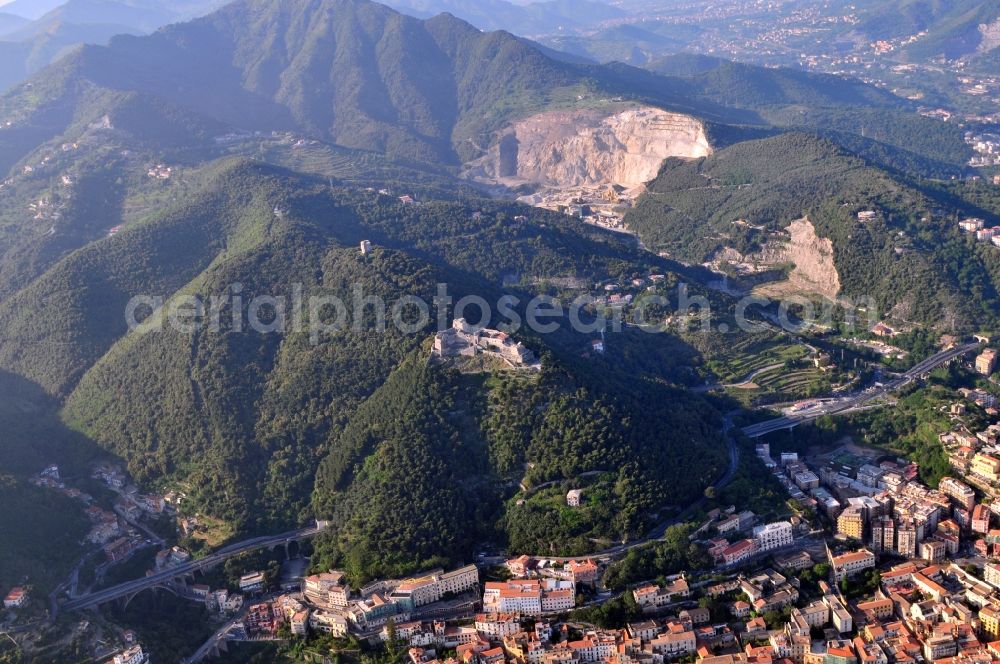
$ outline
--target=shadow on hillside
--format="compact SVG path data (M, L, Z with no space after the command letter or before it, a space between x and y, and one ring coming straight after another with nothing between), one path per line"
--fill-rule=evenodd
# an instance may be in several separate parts
M64 475L72 476L86 474L92 461L106 455L91 439L66 427L59 417L59 402L45 392L41 386L19 375L5 371L0 371L0 454L0 471L20 475L31 475L54 463L59 465Z

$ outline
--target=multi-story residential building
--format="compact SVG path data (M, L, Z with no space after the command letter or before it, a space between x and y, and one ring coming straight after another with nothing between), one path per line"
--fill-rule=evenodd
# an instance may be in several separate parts
M478 569L475 565L470 565L448 572L436 570L421 576L404 579L397 584L390 594L390 599L405 610L411 611L419 607L439 601L445 593L458 594L477 588L479 582Z
M258 571L249 573L241 577L239 584L240 590L245 593L259 592L265 588L265 577L263 572Z
M867 569L875 568L875 555L866 549L852 552L833 557L831 561L833 569L834 578L835 582L839 582L844 579L855 575Z
M804 491L812 489L818 488L820 484L819 478L811 471L806 470L795 473L794 480L796 485Z
M406 606L410 610L439 601L442 594L438 581L434 575L429 576L409 578L402 581L390 595L390 599L402 606Z
M543 613L555 612L571 610L575 607L575 597L574 590L569 588L561 589L543 590L541 594L540 604Z
M853 619L850 613L838 596L832 594L828 594L823 596L823 601L829 608L832 623L839 633L844 634L853 631Z
M918 535L916 525L913 519L901 519L896 526L896 551L898 555L908 558L912 558L916 557L918 539Z
M649 642L652 653L660 655L666 659L676 659L695 652L697 645L697 639L694 631L675 628L655 638Z
M441 594L449 593L457 595L475 589L479 583L479 573L476 565L468 565L463 567L447 572L438 575L438 583Z
M781 658L788 659L794 662L802 662L805 654L809 648L809 637L797 634L792 634L787 630L771 632L769 638L769 644L775 656Z
M896 542L895 539L895 523L892 517L886 516L880 516L872 519L871 524L871 547L874 552L878 553L895 551Z
M332 571L306 577L303 584L303 594L310 603L322 608L347 607L350 598L351 590L350 586L345 583L343 573L336 571Z
M789 521L781 521L768 524L754 528L753 535L754 543L756 551L763 552L778 549L791 545L794 541L792 525Z
M114 656L112 660L112 664L146 664L148 661L148 657L144 652L141 646L137 644L130 647L124 651Z
M587 560L583 561L570 561L566 563L563 569L566 578L575 584L582 584L593 585L598 580L600 569L597 563L592 560Z
M827 644L826 652L824 658L824 664L858 664L858 660L850 641L832 641Z
M647 584L633 589L633 596L638 606L645 611L659 608L688 597L690 593L688 584L685 578L681 576L673 579L664 587L653 584Z
M293 614L289 622L291 633L300 636L304 636L307 634L309 622L310 610L307 608Z
M921 543L920 548L922 558L930 563L935 563L940 562L945 559L947 551L946 543L938 539L928 539Z
M854 649L858 656L860 664L890 664L886 653L877 642L868 643L859 636L852 641Z
M995 372L997 364L998 352L994 349L988 348L976 357L975 363L976 371L982 375L989 376Z
M106 557L109 562L118 562L127 558L137 549L139 545L134 539L126 537L122 537L104 546L104 550Z
M27 591L22 587L14 587L9 591L4 600L3 605L7 609L23 607L27 600Z
M520 617L516 614L477 614L475 621L475 627L477 632L493 640L500 640L506 637L521 632Z
M952 499L959 506L966 510L972 510L975 505L975 494L972 488L962 482L951 477L943 477L939 484L939 490Z
M862 511L859 507L853 506L849 506L837 517L837 531L847 537L861 541L864 534L864 516Z
M863 485L871 487L878 487L884 472L881 468L869 464L865 464L857 471L857 478Z
M514 580L507 582L486 582L484 591L483 603L485 611L497 613L518 613L527 617L542 614L541 597L541 583L536 580Z
M987 636L990 641L994 641L1000 639L1000 612L994 605L988 605L981 608L979 614L983 633Z
M311 612L308 621L312 629L318 632L329 634L336 637L342 637L348 635L348 621L342 614L335 612L329 612L321 610Z
M947 624L938 624L930 634L925 636L922 641L924 658L929 661L936 661L955 656L958 651L958 645L954 634Z
M514 577L523 577L536 568L536 563L535 559L527 555L523 555L506 561L505 565Z
M626 627L628 635L633 639L637 639L641 641L650 641L663 631L660 625L655 620L648 620L640 622L634 622L628 623Z
M829 622L829 607L821 601L817 600L802 608L794 608L793 613L798 613L809 627L821 627L825 625Z
M1000 478L1000 459L985 453L977 453L973 458L970 467L970 472L990 481L995 482Z
M723 561L725 565L735 565L745 561L751 557L755 552L754 541L745 539L735 542L724 550L722 554Z
M987 583L999 588L1000 588L1000 564L989 562L984 565L984 579Z
M893 615L894 609L894 605L891 599L883 597L878 598L857 604L858 610L873 617L879 621L887 619Z

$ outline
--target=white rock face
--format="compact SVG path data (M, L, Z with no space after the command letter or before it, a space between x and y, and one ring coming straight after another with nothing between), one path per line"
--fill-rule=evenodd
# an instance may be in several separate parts
M664 160L669 157L700 158L712 153L702 122L692 117L646 106L642 107L622 107L619 111L583 110L546 112L518 121L501 134L498 141L485 156L467 165L466 177L513 186L532 183L551 188L594 187L609 184L617 184L629 189L640 187L655 178Z
M841 290L840 278L835 262L833 245L831 240L819 237L813 224L807 217L793 221L787 228L791 240L776 251L768 252L767 261L772 265L792 263L794 267L788 276L787 281L770 284L757 289L756 293L776 298L795 293L818 294L835 301Z
M984 53L1000 46L1000 19L987 24L980 24L978 28L981 35L981 41L977 49L977 53Z

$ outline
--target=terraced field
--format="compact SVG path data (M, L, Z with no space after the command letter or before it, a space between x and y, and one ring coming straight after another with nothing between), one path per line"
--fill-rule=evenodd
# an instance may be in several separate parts
M753 377L754 373L775 365L783 365L787 362L803 360L809 355L809 348L801 344L792 342L775 332L754 336L746 336L736 342L722 354L715 357L708 363L709 368L717 377L719 383L726 385L744 382L751 378L760 378L760 375Z

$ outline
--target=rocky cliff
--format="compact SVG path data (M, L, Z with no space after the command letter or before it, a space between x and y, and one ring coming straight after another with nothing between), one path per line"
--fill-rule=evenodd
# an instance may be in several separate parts
M807 217L792 222L786 229L791 238L776 256L771 256L773 264L793 264L795 268L789 273L787 281L771 284L758 289L759 294L775 297L796 293L817 294L832 300L836 299L841 289L840 277L835 264L833 246L831 240L819 237L811 221Z
M664 160L669 157L699 158L709 155L711 151L702 123L695 118L646 106L622 106L610 111L595 109L544 112L518 121L501 133L496 143L485 156L467 165L466 176L482 181L512 186L531 184L552 188L593 187L615 183L629 189L640 187L656 176Z
M756 274L791 265L787 279L761 285L754 290L755 294L775 298L798 294L819 295L832 300L837 298L841 290L841 282L835 262L833 245L830 239L819 237L811 221L805 217L792 222L782 233L775 233L756 253L745 255L731 247L723 247L705 265L718 270L724 263L746 274Z

